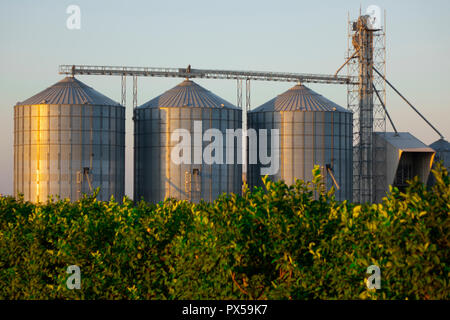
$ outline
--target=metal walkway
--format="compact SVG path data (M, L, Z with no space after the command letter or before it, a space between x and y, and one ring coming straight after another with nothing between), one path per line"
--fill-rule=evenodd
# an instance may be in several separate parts
M224 79L247 80L273 81L321 83L344 84L353 83L351 77L330 75L293 73L253 71L214 70L207 69L173 68L139 67L113 66L74 65L59 65L59 74L77 75L105 75L128 76L161 77L201 78L210 79Z

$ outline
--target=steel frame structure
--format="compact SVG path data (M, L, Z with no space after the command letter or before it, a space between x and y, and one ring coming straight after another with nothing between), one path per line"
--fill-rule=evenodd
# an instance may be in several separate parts
M109 75L132 76L169 77L195 78L218 79L231 79L271 81L305 82L320 83L331 83L346 84L352 81L348 76L325 75L317 74L287 73L283 72L247 71L219 70L201 69L179 68L132 67L118 66L70 65L59 65L59 74L76 75L74 74L87 75Z
M121 76L121 99L122 105L126 106L126 76L133 76L133 108L137 107L137 77L168 77L191 78L218 79L233 79L237 80L237 106L241 108L243 104L242 95L242 81L245 80L248 90L246 98L250 99L250 80L294 82L315 83L346 84L354 84L357 79L346 76L295 73L275 72L253 71L220 70L204 69L180 68L137 67L116 66L75 65L59 65L59 74L73 75L100 75ZM248 102L248 108L251 102Z
M384 170L378 170L386 164L385 145L373 146L373 131L386 132L386 84L385 80L386 68L386 40L385 36L386 20L384 15L384 26L378 30L369 30L366 26L367 17L360 14L357 20L351 20L348 14L348 29L347 74L351 80L357 76L358 82L353 81L347 85L347 101L348 107L353 113L353 202L373 202L375 193L375 186L383 186L386 178L378 173ZM382 70L383 77L373 72L373 67ZM374 91L380 99L374 99Z

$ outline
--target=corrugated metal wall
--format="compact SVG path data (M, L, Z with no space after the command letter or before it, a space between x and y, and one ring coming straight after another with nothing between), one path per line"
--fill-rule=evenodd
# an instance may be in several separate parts
M327 188L331 188L333 184L331 177L326 171L326 164L332 164L334 175L340 187L335 193L338 200L352 199L352 114L337 106L328 107L331 102L325 103L325 98L314 93L308 93L304 86L297 85L300 96L307 94L307 99L297 96L293 99L288 99L283 95L281 95L248 114L248 127L256 129L279 129L280 139L280 168L279 173L269 177L273 180L283 180L288 184L294 184L296 179L312 181L312 170L315 164L322 166ZM249 186L262 186L260 170L262 166L258 164L249 164ZM291 107L293 111L266 111L275 107L281 110L286 110L283 101L301 101L302 105ZM309 107L307 102L313 98L317 100L314 103L317 107ZM295 92L295 87L285 93L291 95ZM270 148L270 133L267 144ZM319 98L315 98L316 94Z
M155 203L163 200L167 197L173 197L179 199L186 199L196 202L200 200L212 201L223 193L241 193L242 165L237 163L236 141L233 149L235 164L182 164L178 165L171 161L170 154L172 149L178 142L170 141L171 133L178 128L187 129L191 134L191 163L194 161L194 153L200 153L210 142L203 141L201 150L194 146L193 136L194 130L194 121L202 121L202 134L209 128L219 129L223 134L229 129L241 128L241 111L236 109L222 108L202 108L192 107L158 108L137 108L134 113L135 125L135 169L134 198L139 201L142 197L147 201ZM223 143L223 155L225 159L228 148L224 134Z
M86 105L56 105L41 104L37 105L15 105L14 113L14 194L23 193L25 200L36 201L46 201L49 195L58 195L62 198L79 199L83 193L89 193L89 185L83 167L89 167L91 183L93 189L100 187L99 200L109 200L112 194L116 199L121 201L124 195L125 108L118 106Z

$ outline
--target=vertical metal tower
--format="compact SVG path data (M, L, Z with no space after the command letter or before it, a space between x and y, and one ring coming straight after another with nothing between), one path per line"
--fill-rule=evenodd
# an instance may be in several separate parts
M249 181L247 181L248 175L248 167L247 163L248 155L248 149L247 126L247 114L250 109L251 99L250 80L248 77L245 81L246 96L245 97L245 107L243 104L243 79L237 79L237 107L242 109L242 179L243 185Z
M378 92L378 97L374 99L374 131L382 132L386 132L386 116L387 111L385 110L386 102L386 83L385 79L386 75L386 12L384 11L382 28L373 33L373 39L374 43L373 48L373 66L382 73L383 78L375 72L372 75L374 89ZM385 143L380 145L374 145L374 173L373 177L374 187L372 198L374 202L377 189L382 188L381 192L385 192L386 176L384 175L386 163L386 147ZM392 126L395 125L391 122Z
M351 20L348 16L348 42L347 69L348 75L358 80L356 84L349 84L347 88L347 99L348 107L353 113L353 201L362 203L367 202L373 202L375 192L374 188L376 179L384 179L384 176L376 176L374 172L383 172L375 168L385 165L385 150L380 150L383 146L373 147L373 131L386 132L386 116L383 106L386 100L384 79L372 71L374 67L382 71L384 77L386 68L385 57L385 25L379 29L372 29L369 22L370 16L361 14L356 20ZM374 86L383 101L374 100Z

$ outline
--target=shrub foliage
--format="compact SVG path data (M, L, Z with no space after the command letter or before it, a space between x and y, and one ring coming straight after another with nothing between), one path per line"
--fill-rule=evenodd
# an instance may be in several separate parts
M0 197L0 298L5 299L320 299L449 299L449 240L450 182L447 170L440 166L433 172L437 183L430 188L413 179L404 193L393 187L381 204L355 204L335 201L333 191L325 193L319 168L315 168L313 181L306 183L300 180L291 186L265 179L265 187L245 190L242 197L234 194L224 195L212 203L194 203L169 199L157 205L151 205L142 201L136 204L124 197L122 205L112 199L108 202L96 201L95 194L73 203L67 200L50 200L45 203L34 204L7 196ZM81 267L81 290L71 290L66 287L67 269L71 264ZM366 288L367 268L372 264L381 268L381 290Z

